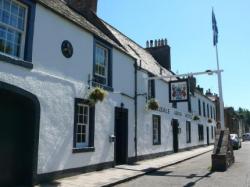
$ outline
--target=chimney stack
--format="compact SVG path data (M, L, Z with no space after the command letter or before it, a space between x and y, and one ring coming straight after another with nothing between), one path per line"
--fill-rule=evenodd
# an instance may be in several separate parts
M168 46L167 39L160 39L156 40L150 40L146 42L146 49L155 59L160 65L169 70L171 70L171 60L170 51L170 47ZM147 44L150 43L150 45Z
M98 0L67 0L67 2L68 6L74 9L80 13L81 13L87 10L90 10L95 13L97 12L97 8Z

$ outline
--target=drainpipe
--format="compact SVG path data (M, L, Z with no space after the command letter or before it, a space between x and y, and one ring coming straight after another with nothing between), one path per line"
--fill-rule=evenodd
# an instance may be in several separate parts
M135 135L134 141L135 145L134 144L135 148L135 160L137 160L137 68L138 68L136 60L135 59L134 68L134 91L135 89L134 98L134 102L135 112L134 110L135 114L134 112L135 118L135 127L134 131Z

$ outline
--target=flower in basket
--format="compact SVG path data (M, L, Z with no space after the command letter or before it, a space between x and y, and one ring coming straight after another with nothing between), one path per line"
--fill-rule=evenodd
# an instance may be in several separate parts
M159 108L159 104L158 101L153 98L149 100L147 104L148 109L155 110L157 110Z
M195 121L200 119L199 116L195 115L193 118L194 121L195 119Z
M89 95L89 100L94 104L95 104L99 101L102 102L107 95L107 92L103 89L99 87L95 87L94 90L93 88Z

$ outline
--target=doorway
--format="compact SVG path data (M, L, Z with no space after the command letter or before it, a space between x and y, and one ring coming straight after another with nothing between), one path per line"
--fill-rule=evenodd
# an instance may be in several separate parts
M116 165L125 164L128 162L128 109L126 109L122 107L115 107L115 138L116 136L115 143L115 163Z
M207 145L209 145L210 144L209 139L209 127L206 127L207 131Z
M35 128L39 126L37 126L37 120L39 121L37 117L37 107L33 101L22 95L27 93L22 90L22 94L17 93L13 91L14 87L17 92L21 91L17 88L12 86L5 85L5 83L0 83L0 145L1 149L0 160L0 186L31 186L33 183L34 176L36 172L37 148L38 141L36 138L36 133L40 130ZM9 90L5 88L12 88Z
M179 149L178 141L179 127L179 123L177 119L173 119L172 122L173 139L173 149L174 153L177 153Z

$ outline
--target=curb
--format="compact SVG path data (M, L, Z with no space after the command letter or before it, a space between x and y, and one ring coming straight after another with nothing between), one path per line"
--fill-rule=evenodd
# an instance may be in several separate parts
M202 153L200 153L196 155L186 158L182 160L177 161L170 164L165 165L157 168L150 168L146 171L144 173L135 175L118 181L103 185L100 187L108 187L123 183L127 182L140 177L145 175L156 171L164 168L170 166L178 164L191 159L202 155L212 151L213 149L206 151Z

